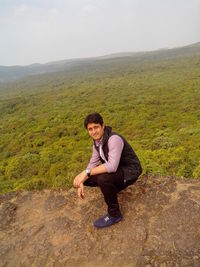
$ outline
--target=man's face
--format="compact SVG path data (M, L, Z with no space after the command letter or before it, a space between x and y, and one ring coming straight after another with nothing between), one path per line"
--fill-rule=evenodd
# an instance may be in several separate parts
M92 139L97 140L97 141L100 140L104 133L104 124L101 126L100 124L92 123L88 123L87 128L88 132Z

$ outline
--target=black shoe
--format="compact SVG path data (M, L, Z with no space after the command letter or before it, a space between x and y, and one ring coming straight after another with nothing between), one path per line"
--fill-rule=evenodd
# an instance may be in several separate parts
M108 214L105 215L94 222L94 226L98 228L101 228L110 226L122 220L122 215L120 215L117 217L113 217Z

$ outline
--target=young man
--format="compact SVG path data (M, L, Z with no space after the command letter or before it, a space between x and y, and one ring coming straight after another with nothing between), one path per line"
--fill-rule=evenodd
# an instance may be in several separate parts
M93 153L89 163L86 169L76 176L73 183L74 187L78 188L78 196L82 199L84 196L84 185L89 186L99 186L101 190L108 208L108 213L94 222L94 226L98 228L106 227L118 222L122 219L117 197L117 193L136 181L142 172L142 168L139 160L132 148L124 138L118 134L113 132L111 127L104 125L103 119L99 113L92 113L85 118L84 125L94 142L93 147Z

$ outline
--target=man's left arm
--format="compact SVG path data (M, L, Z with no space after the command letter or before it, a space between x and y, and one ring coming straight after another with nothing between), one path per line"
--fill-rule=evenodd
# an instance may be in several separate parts
M109 150L108 155L108 160L107 162L103 164L106 169L108 173L112 173L117 171L121 157L122 151L124 146L124 142L122 138L120 136L116 135L112 135L109 139L108 142L108 146Z

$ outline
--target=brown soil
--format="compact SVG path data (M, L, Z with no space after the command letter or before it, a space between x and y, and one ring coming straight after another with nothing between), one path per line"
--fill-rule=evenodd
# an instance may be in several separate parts
M153 266L164 267L185 266L200 267L200 180L179 180L173 177L145 177L140 178L136 183L119 193L119 200L123 217L122 221L112 227L101 229L95 229L92 222L106 213L106 206L98 188L85 188L85 199L81 201L77 197L75 188L68 191L53 191L47 190L39 191L9 193L0 197L0 267L7 266L19 267L28 266L48 267L59 266L125 266L148 267Z

